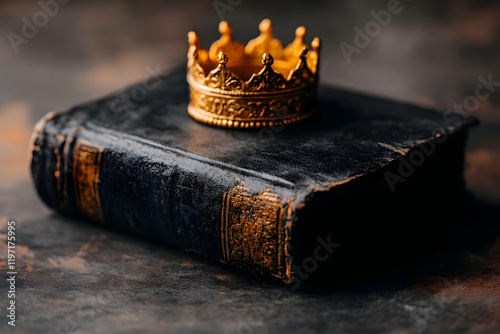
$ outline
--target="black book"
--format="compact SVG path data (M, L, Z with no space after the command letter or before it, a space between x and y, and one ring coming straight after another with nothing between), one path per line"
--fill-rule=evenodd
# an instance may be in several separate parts
M87 218L108 227L147 237L172 246L195 252L205 257L261 273L275 276L288 283L307 279L313 274L342 276L335 264L355 261L351 255L358 254L364 259L377 248L387 247L397 254L409 236L444 217L443 200L462 196L464 192L463 167L467 130L475 121L456 114L446 114L430 109L330 87L319 86L316 114L312 117L296 124L253 130L216 128L196 122L187 113L189 95L185 70L180 70L134 86L116 94L57 113L50 113L36 125L33 137L31 169L34 183L40 197L48 206L65 215Z

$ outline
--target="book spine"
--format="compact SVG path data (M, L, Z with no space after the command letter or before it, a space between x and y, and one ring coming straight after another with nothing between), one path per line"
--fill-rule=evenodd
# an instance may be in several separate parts
M288 282L292 280L289 235L292 221L293 185L284 180L227 165L178 149L157 144L144 139L89 124L59 129L48 116L35 127L32 143L33 151L31 166L33 181L40 197L50 207L66 215L85 217L112 228L148 237L170 245L192 251L206 257L262 273L270 274Z

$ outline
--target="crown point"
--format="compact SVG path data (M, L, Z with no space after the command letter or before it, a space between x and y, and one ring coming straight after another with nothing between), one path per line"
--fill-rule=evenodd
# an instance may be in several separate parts
M314 51L316 51L317 52L320 47L320 39L317 37L315 37L312 42L311 44L314 49Z
M196 44L199 40L198 35L193 31L189 31L187 37L188 35L188 41L190 45L196 45Z
M219 31L221 35L225 35L230 34L232 33L232 29L230 25L229 25L227 21L221 21L219 24Z
M271 54L267 53L264 53L262 57L262 64L266 66L269 66L273 64L274 62L274 60Z
M270 19L263 19L259 25L259 29L261 33L268 33L272 32L272 23Z
M219 52L218 56L218 60L220 64L226 64L228 62L228 58L223 52Z
M306 33L306 28L303 26L301 26L297 28L295 33L297 38L303 39Z

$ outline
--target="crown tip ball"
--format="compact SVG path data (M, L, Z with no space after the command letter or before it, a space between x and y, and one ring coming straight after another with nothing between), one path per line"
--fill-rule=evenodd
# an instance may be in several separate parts
M262 64L266 66L269 66L273 64L274 62L274 60L271 54L267 53L264 53L262 57Z
M306 28L304 26L300 26L296 29L295 33L296 37L303 38L304 38L304 37L306 33Z
M232 32L232 28L231 27L227 21L221 21L219 24L219 30L220 34L224 35L226 34L230 34Z
M317 37L315 37L312 42L311 44L312 46L315 50L318 49L319 49L321 43L319 38Z
M193 31L189 31L187 35L188 38L188 42L191 44L193 44L197 42L198 41L198 37L196 33Z
M272 31L272 24L271 20L266 18L267 19L262 20L259 25L259 29L261 33L267 33Z
M220 64L226 64L228 60L228 58L223 52L219 52L218 55L218 60Z

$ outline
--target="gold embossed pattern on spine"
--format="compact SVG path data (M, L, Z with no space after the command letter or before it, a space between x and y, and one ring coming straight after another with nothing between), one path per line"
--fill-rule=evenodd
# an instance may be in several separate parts
M99 190L99 182L100 166L103 148L79 139L76 144L73 156L73 177L77 209L82 214L90 218L100 221L104 221Z
M316 37L313 41L311 52L304 42L306 31L304 27L297 28L295 40L284 48L279 40L273 37L271 20L265 19L259 25L261 34L245 46L232 38L232 29L225 20L218 25L221 37L207 50L202 47L198 35L194 32L189 32L188 37L190 46L188 54L187 78L190 88L190 102L187 110L193 118L204 123L217 126L235 128L257 128L291 123L305 118L314 113L318 79L320 39Z
M248 189L242 186L236 186L224 195L223 201L221 235L221 243L225 262L233 264L242 264L260 272L268 273L281 277L283 269L283 229L285 208L276 195L266 191L262 192L257 195L250 195Z

